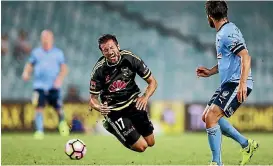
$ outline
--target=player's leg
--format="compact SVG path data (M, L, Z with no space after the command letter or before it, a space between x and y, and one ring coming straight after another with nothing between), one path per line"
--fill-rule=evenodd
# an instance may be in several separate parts
M222 112L213 107L211 107L214 101L219 95L220 91L221 93L221 88L219 87L215 92L208 103L204 111L202 116L202 120L206 123L206 130L208 134L208 139L211 151L212 151L212 166L213 164L220 165L221 163L221 131L220 127L217 122L220 117L222 116Z
M125 142L123 138L125 137L119 135L120 131L115 131L118 130L117 127L114 127L113 129L113 125L110 124L109 121L108 121L105 119L103 119L102 124L103 122L103 127L110 133L114 135L126 148L131 149L131 146Z
M139 134L141 134L146 141L148 146L150 147L154 146L155 142L155 140L153 132L154 128L153 125L150 120L146 111L144 110L137 110L135 106L133 106L131 110L132 112L130 116L130 118L132 121L132 122Z
M221 118L218 123L222 125L221 129L227 133L233 139L239 143L241 143L240 144L242 148L241 150L242 154L242 158L241 165L244 165L249 162L252 157L254 153L257 149L259 145L258 144L257 142L251 139L248 139L245 137L234 128L228 121L223 118ZM228 118L234 114L236 110L240 107L241 104L236 97L237 93L238 84L234 83L229 87L235 90L229 99L225 107L223 108L222 109L226 117ZM251 92L251 89L248 88L247 91L247 95L248 97Z
M227 117L229 117L234 114L241 104L237 99L237 95L238 83L226 83L225 86L224 84L220 93L213 102L213 104L209 109L209 110L214 109L221 110L223 114ZM227 121L222 117L218 120L218 124L221 125L221 129L225 134L229 136L233 139L240 143L243 148L243 157L242 164L244 164L248 162L253 154L253 152L257 149L258 145L257 142L256 142L252 140L248 140L242 135ZM248 89L247 95L249 95L252 89ZM249 153L244 153L244 152L248 152Z
M221 91L221 87L219 87L215 92L209 101L204 111L203 112L202 117L202 121L205 122L205 116L209 109L209 108L212 104L215 99L219 94Z
M116 112L112 112L104 122L103 126L107 129L106 130L112 134L127 148L134 151L139 152L144 152L147 147L148 147L147 143L143 137L137 132L130 119L121 116L117 116L114 114L120 114Z
M218 97L220 97L214 102L218 105L223 107L222 110L225 111L224 109L227 109L229 105L233 103L234 102L232 101L237 99L236 94L237 96L237 89L236 91L237 83L227 83L224 87L223 85L223 89ZM224 135L231 138L239 143L242 147L246 147L248 143L247 139L238 132L224 117L223 117L219 119L218 123L221 129L223 135ZM233 107L233 109L237 109L238 108ZM223 104L225 104L225 108L224 106ZM239 104L238 106L235 107L239 107Z
M130 147L135 151L140 152L144 152L148 146L148 145L145 139L141 136L140 136L136 143L135 143Z
M231 138L240 144L242 148L243 148L247 147L248 143L247 139L236 130L224 117L223 117L219 119L218 123L222 132L222 134L226 136L226 137L230 137ZM202 117L202 119L205 123L205 116L210 106L208 105L207 105L204 111Z
M65 121L63 108L61 94L60 95L60 90L55 89L51 89L49 92L48 97L48 101L51 106L55 109L58 115L59 120L59 124L58 128L61 135L64 136L68 136L70 132L69 126L68 125L66 121Z
M146 141L148 146L151 147L155 145L155 141L154 134L150 134L150 135L144 137L144 138Z
M112 134L127 148L134 151L139 152L144 152L148 146L147 143L143 137L136 131L132 131L128 130L129 127L124 127L127 128L127 129L122 129L126 132L123 132L118 128L116 124L105 120L103 125L106 130ZM126 126L133 126L128 124L130 123L126 123ZM130 132L130 134L129 135L125 134L127 133ZM127 121L126 119L125 121Z
M202 117L202 121L205 122L205 116L209 109L210 105L207 105L203 112Z
M231 138L240 144L242 148L244 148L248 146L248 142L246 138L236 129L223 117L219 119L218 123L220 126L221 130L223 134L224 135Z
M227 120L223 117L219 119L218 123L222 132L222 134L226 136L231 138L236 141L243 147L247 146L247 144L244 144L248 141L242 136L240 136L240 134L235 128L231 126ZM221 88L218 88L211 98L206 107L202 115L202 121L205 122L205 116L209 109L209 108L221 91Z
M35 139L42 139L44 138L44 134L43 117L43 112L46 102L44 91L40 89L35 89L33 93L32 102L32 103L35 107L35 124L36 130L34 136Z
M220 108L217 105L213 104L209 107L209 108L205 116L206 128L206 130L208 134L208 139L210 147L212 154L212 163L217 163L217 165L222 165L221 154L221 147L222 139L221 137L222 135L220 127L218 124L218 120L222 117L224 116L224 114Z

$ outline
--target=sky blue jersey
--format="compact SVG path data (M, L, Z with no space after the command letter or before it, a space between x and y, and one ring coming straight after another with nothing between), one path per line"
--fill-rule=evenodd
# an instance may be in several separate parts
M239 82L241 75L241 59L237 54L244 49L247 49L242 33L236 25L230 22L227 22L219 29L216 35L216 45L218 64L218 68L221 80L221 85L222 85L227 82ZM250 70L247 81L247 86L252 89L253 87L253 80L251 72L251 68Z
M55 47L48 51L46 51L41 47L39 47L32 50L29 60L29 61L33 66L34 69L33 86L34 89L40 89L47 90L52 89L55 81L60 71L61 67L61 65L65 63L65 59L64 56L63 51Z

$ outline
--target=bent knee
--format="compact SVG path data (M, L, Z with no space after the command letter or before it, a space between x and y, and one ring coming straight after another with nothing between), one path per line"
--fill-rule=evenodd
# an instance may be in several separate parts
M135 151L140 152L144 152L148 146L148 145L145 139L141 138L143 139L137 140L139 141L132 146L132 147Z
M146 140L146 141L149 147L150 147L154 146L155 142L154 135L152 134L143 138Z
M148 141L147 142L148 146L151 147L155 145L155 140L153 139Z
M211 106L205 116L205 119L206 127L213 127L216 123L217 125L218 120L223 116L223 113L221 109L217 106L213 106L212 108Z
M213 109L211 108L209 108L207 112L204 116L205 123L206 122L208 122L212 120L213 119L215 119L216 115L215 117L215 113Z
M205 122L206 122L205 119L206 119L206 115L210 107L210 105L207 105L202 115L202 121Z
M138 146L137 145L134 149L139 152L143 152L147 149L148 145L147 142L146 144L142 144Z

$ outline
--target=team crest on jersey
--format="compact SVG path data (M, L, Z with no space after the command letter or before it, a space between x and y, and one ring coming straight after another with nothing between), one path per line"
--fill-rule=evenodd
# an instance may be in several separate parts
M115 92L125 89L128 83L124 82L126 81L116 80L118 81L114 81L109 87L108 90L111 92Z
M123 67L122 66L121 71L124 77L129 78L131 76L132 72L128 67Z
M222 93L223 97L226 97L229 93L229 91L225 91Z

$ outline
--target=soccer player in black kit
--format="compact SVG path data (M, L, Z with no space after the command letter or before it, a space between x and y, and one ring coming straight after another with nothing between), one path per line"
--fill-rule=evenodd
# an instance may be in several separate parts
M121 142L126 148L139 152L144 152L146 148L154 145L155 143L153 132L154 129L146 111L148 100L157 88L157 81L155 80L146 64L140 58L129 51L124 50L120 50L118 42L114 35L106 34L98 39L99 48L103 55L96 63L91 74L90 87L90 108L99 111L105 118L104 124L103 126ZM136 73L148 83L148 86L144 94L140 96L140 90L135 81ZM98 100L100 95L100 101Z

